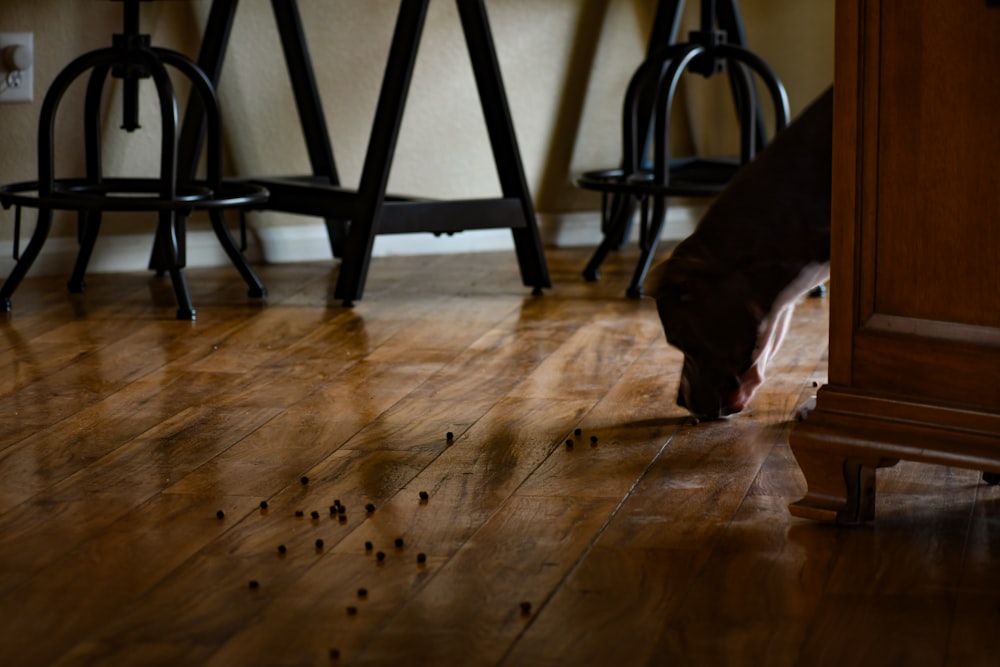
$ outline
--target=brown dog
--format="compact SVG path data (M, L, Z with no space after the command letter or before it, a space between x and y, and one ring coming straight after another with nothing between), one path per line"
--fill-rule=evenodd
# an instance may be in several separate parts
M685 353L677 403L699 418L712 419L742 411L764 379L766 366L780 345L798 298L829 277L832 139L832 89L823 94L737 175L709 208L693 234L677 246L670 257L653 271L649 280L668 342Z

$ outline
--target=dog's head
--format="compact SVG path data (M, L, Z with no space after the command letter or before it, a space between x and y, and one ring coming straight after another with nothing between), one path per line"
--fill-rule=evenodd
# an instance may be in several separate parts
M739 412L744 408L763 379L757 363L760 357L759 340L766 316L755 304L746 281L738 274L719 270L698 257L680 255L676 254L656 270L654 294L660 319L669 343L685 353L677 403L700 419L713 419Z

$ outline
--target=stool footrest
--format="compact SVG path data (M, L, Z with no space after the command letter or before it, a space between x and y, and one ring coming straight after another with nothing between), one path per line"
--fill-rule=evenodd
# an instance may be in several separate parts
M229 208L258 205L267 200L268 193L265 188L248 182L225 181L217 193L202 180L178 184L176 196L166 199L159 192L161 185L160 179L133 178L106 178L96 182L82 178L54 180L52 193L41 194L38 181L29 181L0 186L0 204L5 208L14 205L30 208L44 208L56 210L89 211L127 211L132 212L155 211L188 211L213 208Z
M706 196L718 194L738 170L740 166L738 158L680 158L671 161L668 184L655 183L652 170L643 168L634 173L627 174L621 169L611 169L586 172L580 175L576 180L577 187L608 193L617 193L641 196Z

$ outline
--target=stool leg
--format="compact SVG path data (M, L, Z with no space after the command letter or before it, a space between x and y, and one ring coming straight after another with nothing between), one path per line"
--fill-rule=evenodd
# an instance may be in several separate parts
M102 214L97 211L88 212L81 211L78 218L81 231L79 242L80 247L77 256L73 271L67 285L68 290L72 293L80 293L84 292L86 284L84 277L101 226Z
M193 307L183 271L183 266L178 255L178 247L184 245L175 237L179 233L183 234L183 221L177 220L182 214L167 211L159 213L159 220L154 247L157 254L156 265L169 273L178 306L176 316L177 320L196 320L196 312Z
M632 281L626 291L628 297L634 299L642 297L644 293L643 284L647 273L651 265L666 216L667 210L666 196L655 196L653 200L653 204L651 218L646 219L646 204L643 202L643 216L644 220L643 229L644 242L641 243L641 254L633 275Z
M248 286L248 296L252 298L264 298L267 294L267 290L255 272L246 260L232 236L225 222L224 212L219 209L213 209L209 212L213 230L232 263L237 269Z
M10 298L25 276L38 255L51 229L52 209L40 208L38 214L36 225L32 237L9 276L0 289L0 311L10 312L11 308Z

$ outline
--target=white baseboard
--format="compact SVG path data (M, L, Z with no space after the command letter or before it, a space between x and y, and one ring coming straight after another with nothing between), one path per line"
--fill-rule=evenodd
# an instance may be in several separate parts
M153 234L99 235L88 268L88 273L110 273L131 272L147 270L153 245ZM70 275L76 260L78 245L75 237L49 237L27 275ZM187 265L194 267L224 266L229 264L229 260L212 230L189 230L186 236ZM0 274L8 276L15 264L10 252L10 242L4 242L4 257L0 258ZM260 258L260 251L253 239L248 238L247 256L252 262ZM32 230L29 226L26 233L22 230L21 247L22 251Z
M513 250L513 243L510 231L503 229L469 231L437 237L431 234L401 234L377 236L373 249L373 256L414 255ZM256 231L265 263L329 260L332 256L324 224L304 224L299 225L267 227ZM601 242L600 213L595 211L538 215L543 245L547 247L594 247ZM675 240L684 239L692 233L703 210L701 206L681 205L669 207L661 238Z
M260 228L249 235L247 255L251 262L280 263L333 260L325 225L319 219L304 224ZM512 233L503 229L470 231L437 237L426 233L377 236L372 256L439 254L513 250ZM87 273L109 273L143 271L147 269L153 241L152 234L112 235L99 237ZM543 244L547 247L595 247L601 240L599 213L589 211L559 214L539 214ZM54 236L46 242L28 275L70 275L77 251L76 238ZM227 266L229 261L211 230L189 230L187 237L187 265L191 267ZM695 206L673 206L668 209L662 239L682 239L691 234L703 208ZM16 263L6 251L6 257L0 258L0 274L8 276ZM31 232L29 228L22 233L22 249Z

